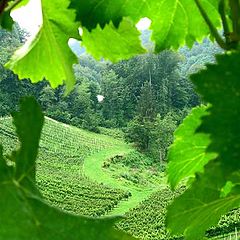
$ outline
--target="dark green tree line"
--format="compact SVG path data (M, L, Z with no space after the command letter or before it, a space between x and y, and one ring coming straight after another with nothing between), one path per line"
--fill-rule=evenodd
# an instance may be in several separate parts
M160 159L165 159L166 154L166 150L171 141L167 139L168 145L162 144L161 151L156 146L156 142L160 141L157 136L162 120L166 125L166 130L168 126L178 125L189 110L200 103L199 97L196 94L188 77L195 65L202 66L205 61L212 61L211 54L209 56L206 51L201 55L200 60L196 58L204 48L200 45L196 45L191 51L186 48L181 49L179 53L169 51L165 51L157 55L149 53L138 56L126 61L122 61L116 64L104 61L97 62L91 57L84 53L79 58L79 63L74 66L74 71L77 83L71 93L66 97L64 97L64 87L59 87L53 90L47 82L43 82L33 85L27 80L18 81L17 76L10 71L3 68L3 64L6 63L13 51L25 41L26 35L17 25L12 33L2 30L0 31L1 37L0 47L6 51L1 51L1 69L0 98L1 102L0 115L3 116L16 109L17 104L21 96L30 95L34 95L41 105L46 115L59 121L88 129L92 131L99 131L98 126L113 128L126 128L126 138L129 142L133 142L139 150L149 152L154 156ZM207 47L208 51L215 53L218 49L207 42L203 42ZM148 41L149 33L143 33L143 39L146 45ZM101 95L105 98L102 102L98 102L97 95ZM173 133L174 127L170 127ZM165 132L159 135L164 136Z

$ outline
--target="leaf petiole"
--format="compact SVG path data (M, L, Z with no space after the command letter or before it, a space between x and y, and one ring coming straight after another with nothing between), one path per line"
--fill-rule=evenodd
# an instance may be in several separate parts
M233 34L233 39L231 40L239 42L240 40L240 5L239 0L229 0L229 4L231 9L232 17Z
M18 5L22 0L15 0L12 4L7 6L5 9L6 12L10 11Z
M221 17L224 33L225 38L226 40L226 44L230 44L231 41L230 36L230 31L227 20L226 15L226 9L225 0L220 0L219 5L219 6L218 10Z
M212 34L219 45L220 47L226 50L228 50L228 46L223 39L222 39L217 30L211 21L204 9L199 1L200 0L195 0L195 2L201 14L209 28Z

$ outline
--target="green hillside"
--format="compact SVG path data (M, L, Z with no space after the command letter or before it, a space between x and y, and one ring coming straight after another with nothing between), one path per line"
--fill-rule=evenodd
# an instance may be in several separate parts
M41 192L45 198L50 204L69 212L88 216L125 215L126 218L117 224L118 227L138 238L143 239L155 240L160 239L182 239L181 237L171 238L166 230L165 224L166 210L168 205L181 190L174 193L167 188L163 173L155 174L156 169L152 169L147 164L148 158L142 159L142 155L138 153L131 147L118 138L101 134L96 134L71 126L58 122L49 118L45 118L45 122L41 138L39 154L37 164L37 183ZM18 142L12 123L12 118L0 118L0 142L4 147L4 153L6 157ZM223 217L218 226L211 229L206 233L211 237L233 232L240 227L239 210L236 210ZM139 167L138 172L136 165Z
M94 134L56 122L50 119L45 119L45 124L41 139L40 148L37 165L37 183L45 198L52 204L65 210L79 214L94 216L99 216L110 210L121 200L129 196L128 192L103 186L93 181L88 180L83 174L81 169L85 158L90 155L111 147L119 142L106 136L97 136ZM8 154L15 145L17 141L15 134L13 132L13 127L10 118L0 120L0 141L5 148L5 154Z
M37 164L37 183L43 195L49 203L62 209L73 213L91 216L102 216L108 214L123 214L131 208L135 207L139 203L149 196L153 191L157 190L157 186L153 188L149 186L137 187L129 181L119 181L101 167L105 160L119 154L123 155L135 150L122 141L109 136L93 133L60 123L46 117L40 143L40 147ZM18 140L14 132L14 128L10 118L4 118L0 120L0 142L4 147L4 154L8 155L12 149L16 146Z

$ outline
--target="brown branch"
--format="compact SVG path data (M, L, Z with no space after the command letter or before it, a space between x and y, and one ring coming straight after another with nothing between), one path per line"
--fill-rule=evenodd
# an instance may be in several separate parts
M229 4L231 9L232 16L233 32L237 39L235 40L239 41L240 39L240 5L239 0L229 0Z
M8 0L2 0L0 4L0 15L2 15L5 9L5 8L8 4Z

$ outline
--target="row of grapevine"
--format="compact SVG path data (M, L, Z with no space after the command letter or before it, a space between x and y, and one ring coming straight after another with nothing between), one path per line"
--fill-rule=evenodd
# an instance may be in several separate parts
M123 199L128 198L129 193L123 191L111 189L93 182L91 182L83 178L79 179L80 185L75 182L63 182L62 179L54 179L40 176L38 179L38 185L43 195L51 205L53 205L67 211L78 214L90 216L100 216L104 215L114 207L118 204L119 201Z
M90 216L103 216L118 204L118 202L129 197L130 193L117 189L113 189L89 180L82 173L81 169L83 161L86 157L103 149L111 147L118 142L107 136L98 135L88 132L56 122L50 119L45 119L45 122L41 137L39 152L37 162L37 184L47 202L66 211L78 214ZM0 142L4 147L4 154L8 155L16 145L18 141L14 131L11 118L5 118L0 120Z
M133 209L126 214L126 218L118 224L118 227L133 235L138 238L146 240L170 240L185 239L181 236L172 236L167 232L165 223L166 217L167 207L179 193L183 191L182 187L175 192L172 192L168 187L166 189L156 192L148 199L141 203L138 207ZM240 227L240 210L236 209L223 216L217 226L215 226L208 230L205 237L211 238L215 236L221 236L235 231L236 227L238 230Z

